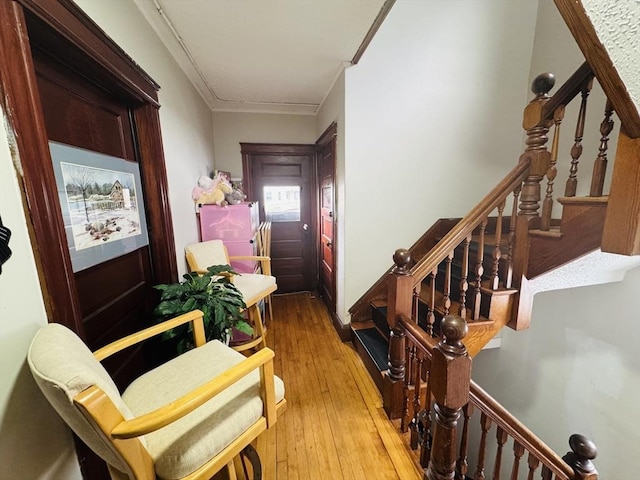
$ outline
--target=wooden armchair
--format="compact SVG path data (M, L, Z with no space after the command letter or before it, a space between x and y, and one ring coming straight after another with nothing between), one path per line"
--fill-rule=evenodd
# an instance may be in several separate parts
M286 404L283 383L273 372L273 351L265 348L248 358L218 341L205 342L202 312L196 310L126 337L92 353L76 334L60 324L49 324L39 330L33 340L28 353L28 362L36 382L45 396L67 424L90 448L106 462L112 479L207 479L226 466L231 478L236 478L233 459L261 433L274 424ZM100 361L126 348L187 322L193 322L195 348L140 376L121 394Z
M271 274L270 257L264 256L229 256L227 249L222 240L212 240L189 245L185 248L185 252L188 265L191 271L202 273L206 272L207 267L215 265L229 265L234 260L252 260L260 262L262 274L252 273L243 273L232 276L232 281L242 294L247 308L249 319L254 331L252 338L240 339L232 339L232 347L238 351L243 351L253 348L262 348L266 346L265 339L265 327L262 319L260 301L265 300L277 289L276 279Z

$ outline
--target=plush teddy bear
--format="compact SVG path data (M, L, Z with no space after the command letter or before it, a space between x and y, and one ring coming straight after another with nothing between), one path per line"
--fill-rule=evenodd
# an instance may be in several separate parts
M198 179L198 184L192 191L192 197L195 202L199 204L215 204L219 206L223 206L227 205L227 201L225 199L225 195L232 192L232 189L229 183L219 176L213 179L204 175Z
M246 196L241 190L233 188L231 192L226 194L225 198L228 203L229 204L234 205L238 204L242 202L246 199Z

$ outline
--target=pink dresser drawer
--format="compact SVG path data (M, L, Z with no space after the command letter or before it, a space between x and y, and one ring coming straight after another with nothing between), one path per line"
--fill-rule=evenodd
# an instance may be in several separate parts
M224 241L224 243L227 248L230 257L235 256L247 256L256 255L257 245L255 242L245 241L230 242ZM241 261L232 261L231 264L235 271L239 273L253 273L255 270L256 262L248 260L243 260Z
M225 241L235 241L248 240L253 238L258 226L258 203L243 202L237 205L229 205L225 207L220 207L216 205L202 205L200 208L200 221L202 241L217 239Z

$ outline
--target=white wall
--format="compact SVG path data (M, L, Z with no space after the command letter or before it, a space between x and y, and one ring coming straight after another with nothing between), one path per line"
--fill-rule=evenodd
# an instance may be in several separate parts
M37 479L54 478L77 479L81 478L71 434L39 391L26 364L26 353L31 340L38 328L47 323L46 314L32 250L20 191L7 140L3 113L0 108L0 213L3 223L12 233L10 244L13 254L3 266L0 276L0 364L2 371L0 378L0 478L24 478Z
M213 130L215 161L215 168L231 172L232 177L242 178L242 163L240 143L277 143L314 144L317 138L315 130L315 117L307 115L273 114L260 113L213 112Z
M358 65L346 71L345 92L346 106L345 182L348 186L345 216L345 307L349 308L392 263L394 249L410 246L439 217L463 217L516 163L521 151L522 111L528 99L527 86L535 24L537 2L471 1L451 1L397 2ZM344 320L347 312L337 312Z
M345 222L345 200L346 196L345 173L345 116L344 112L345 100L345 72L343 71L337 79L330 92L324 101L316 117L316 137L319 138L322 134L333 122L337 122L337 131L334 186L336 202L334 216L336 227L333 240L334 248L334 263L336 275L336 312L344 312L349 307L345 305L344 291L345 277L345 244L344 240ZM344 317L339 319L347 324Z
M131 0L118 0L111 2L88 0L77 0L77 4L159 84L160 119L168 180L170 203L174 229L177 261L181 276L186 270L184 247L198 240L198 231L191 191L200 175L207 174L214 168L212 122L210 110L173 58L168 52L142 14Z
M624 282L541 293L535 296L531 327L528 331L515 332L509 329L502 331L502 348L482 351L474 360L472 378L560 455L568 451L568 437L574 433L581 433L595 442L598 448L598 456L595 463L601 478L630 479L638 477L634 460L640 448L640 402L640 322L640 296L640 267L628 272Z
M27 347L37 328L47 321L27 230L21 195L17 187L15 170L10 160L4 130L0 134L0 213L4 222L13 232L11 244L15 255L4 265L0 281L0 363L2 370L0 381L0 478L59 479L81 478L70 433L44 401L25 366ZM162 87L159 93L161 124L176 242L176 254L180 270L186 270L183 249L186 244L197 240L196 220L190 193L199 175L207 173L213 168L212 120L209 110L132 2L128 0L109 2L78 0L78 4Z

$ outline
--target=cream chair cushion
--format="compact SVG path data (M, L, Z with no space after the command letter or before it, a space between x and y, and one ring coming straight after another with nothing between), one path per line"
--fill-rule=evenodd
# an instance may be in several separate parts
M164 479L176 479L187 475L221 451L263 415L263 405L260 395L260 374L256 370L180 420L145 436L148 451L154 460L157 475ZM165 405L202 385L224 371L247 358L216 340L188 352L138 378L125 391L121 398L136 416L144 414ZM284 399L284 383L275 376L276 403Z
M28 352L28 362L34 377L44 394L62 418L85 443L111 466L110 471L118 478L127 478L119 472L131 472L104 434L92 427L72 401L75 396L95 384L108 395L125 419L130 419L161 407L204 384L231 367L247 358L218 341L213 341L189 351L141 376L130 385L121 396L109 375L78 336L66 327L53 323L40 329L35 335ZM178 421L140 438L154 460L157 477L169 480L183 477L195 470L221 451L263 415L263 404L260 394L260 374L256 370ZM274 377L276 403L284 399L284 384L279 378Z
M206 270L209 266L218 265L228 265L229 263L226 250L222 240L210 240L189 245L185 248L186 252L192 254L195 261L196 261L198 270Z
M232 276L232 281L241 293L247 306L250 306L270 293L276 290L277 286L275 277L268 275L245 273ZM230 263L222 240L210 240L189 245L185 249L186 253L190 254L197 265L195 266L197 270L206 270L209 266L218 265L226 265Z
M116 386L107 372L77 335L61 324L51 323L40 329L36 334L29 349L27 357L29 365L35 380L50 403L62 418L83 441L103 459L117 469L123 472L130 471L107 438L89 423L74 404L73 399L76 395L93 385L97 386L105 392L120 411L125 419L133 418L131 411L123 401Z

